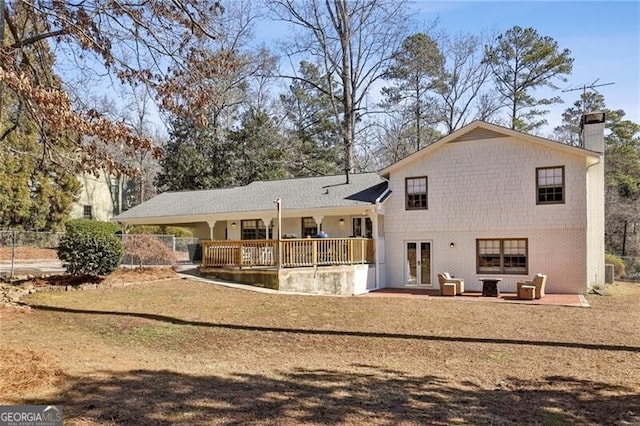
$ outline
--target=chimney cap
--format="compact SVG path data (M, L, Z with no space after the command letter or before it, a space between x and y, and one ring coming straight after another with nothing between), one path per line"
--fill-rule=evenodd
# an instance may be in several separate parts
M595 112L591 112L587 113L583 113L581 122L582 126L591 124L595 124L604 123L606 118L606 116L605 112L601 111L597 111Z

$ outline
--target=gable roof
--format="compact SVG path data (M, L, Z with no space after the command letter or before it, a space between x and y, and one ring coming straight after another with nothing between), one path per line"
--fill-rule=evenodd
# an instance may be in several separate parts
M281 197L283 209L289 211L299 209L316 209L366 206L381 201L387 190L387 182L376 173L350 174L350 183L346 184L344 175L303 178L269 181L257 181L245 186L221 189L169 192L163 193L115 217L115 221L127 222L127 220L169 217L184 217L187 222L189 216L200 216L250 212L275 212L274 200Z
M448 143L454 143L495 138L511 137L531 143L586 157L599 158L601 153L570 145L549 139L521 132L501 126L477 120L440 139L436 142L386 167L379 172L381 176L387 176L393 171L428 155Z

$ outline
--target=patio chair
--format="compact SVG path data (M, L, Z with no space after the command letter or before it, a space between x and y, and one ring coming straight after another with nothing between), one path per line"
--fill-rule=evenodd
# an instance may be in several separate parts
M460 279L452 278L448 272L444 272L442 273L438 273L438 279L440 287L441 295L445 284L455 284L456 288L455 294L459 295L464 292L464 280Z
M545 296L545 287L547 275L539 273L534 276L532 280L524 281L517 281L517 292L518 298L525 298L524 295L523 286L531 286L535 287L535 299L539 299Z

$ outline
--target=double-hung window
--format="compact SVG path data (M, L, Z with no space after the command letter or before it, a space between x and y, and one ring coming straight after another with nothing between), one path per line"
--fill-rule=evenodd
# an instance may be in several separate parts
M477 239L477 272L480 274L509 274L526 275L528 272L528 239Z
M405 179L406 206L406 210L428 209L428 185L427 176L421 177L413 177Z
M537 204L559 204L565 202L564 179L564 166L559 166L553 167L536 168Z
M241 220L241 240L249 240L266 239L266 227L261 219L256 219L252 220Z

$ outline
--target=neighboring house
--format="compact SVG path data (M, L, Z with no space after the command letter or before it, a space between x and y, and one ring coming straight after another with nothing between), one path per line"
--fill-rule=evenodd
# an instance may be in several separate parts
M436 273L445 271L464 279L466 290L481 290L480 277L501 277L501 290L515 291L516 282L542 271L548 275L547 292L585 294L589 288L604 282L604 117L590 114L584 121L584 149L477 121L379 172L352 175L348 185L344 176L318 177L254 183L243 187L216 190L164 193L116 217L123 224L177 224L194 227L205 242L204 266L280 266L273 287L301 291L356 294L375 288L438 287ZM329 239L303 239L320 231L328 233ZM279 221L282 225L283 240L277 245ZM276 198L281 200L281 215L277 214ZM236 274L232 279L245 280ZM257 281L255 274L248 281Z
M125 186L124 179L113 177L101 171L97 176L89 173L85 173L77 176L82 185L81 191L77 199L73 204L71 214L71 218L75 219L82 218L103 221L108 221L122 212L123 200L123 190Z

